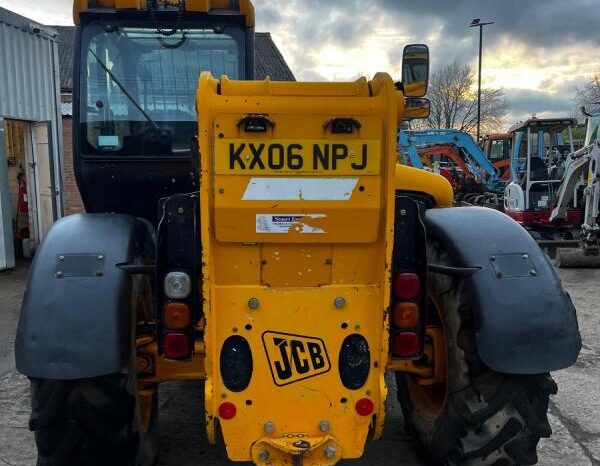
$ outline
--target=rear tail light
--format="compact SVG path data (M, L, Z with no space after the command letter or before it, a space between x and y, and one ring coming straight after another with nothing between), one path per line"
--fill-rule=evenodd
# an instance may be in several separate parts
M175 330L181 330L187 328L190 323L190 309L187 304L176 302L168 302L163 309L163 320L166 327Z
M415 299L419 294L421 290L421 285L419 276L413 273L401 273L394 276L393 283L393 291L396 298L401 299Z
M237 411L236 407L233 403L229 402L225 402L220 405L218 409L220 418L224 420L229 420L235 417Z
M185 334L179 333L169 333L164 336L163 348L165 357L172 359L184 359L190 356L190 343L188 338Z
M402 302L396 304L393 310L392 321L395 326L401 328L413 328L418 326L420 321L420 314L418 306L414 303L410 302Z
M358 400L355 406L355 408L358 414L362 416L368 416L372 414L374 410L374 405L372 401L370 399L366 398L361 398L363 399Z
M173 271L175 272L170 272L165 276L164 283L164 291L166 296L172 299L184 299L189 296L191 289L191 279L189 275L183 272Z
M420 347L420 341L419 337L416 333L412 332L400 332L395 334L392 341L392 350L395 355L401 357L412 357L417 355L419 351Z

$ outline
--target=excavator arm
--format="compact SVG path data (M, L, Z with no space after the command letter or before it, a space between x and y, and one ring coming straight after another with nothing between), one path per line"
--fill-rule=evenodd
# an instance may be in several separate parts
M465 163L472 165L478 169L485 178L484 182L488 188L492 189L500 184L505 185L498 176L495 168L472 138L467 134L461 131L445 129L432 129L434 130L410 131L400 131L398 138L398 143L404 162L408 163L417 168L423 168L423 164L418 153L417 147L421 145L444 144L451 144L458 148L463 149L466 156ZM476 171L473 175L477 178L482 178Z

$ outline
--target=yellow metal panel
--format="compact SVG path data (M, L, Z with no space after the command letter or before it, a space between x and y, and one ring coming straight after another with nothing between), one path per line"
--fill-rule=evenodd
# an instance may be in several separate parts
M361 78L351 83L330 82L324 83L303 83L300 85L296 82L274 82L268 79L261 81L247 81L243 82L235 81L231 81L224 76L221 80L221 92L223 96L243 96L248 97L247 102L253 102L252 96L277 95L288 96L292 95L297 96L321 96L354 97L362 96L366 97L370 95L369 85L365 78ZM247 110L252 109L251 105Z
M260 285L261 256L260 250L253 245L249 244L235 244L229 243L218 248L215 252L215 261L220 264L227 264L227 266L219 267L215 270L215 276L214 278L217 283L225 285L239 284Z
M92 0L74 0L73 7L73 17L75 25L80 23L80 13L85 12L92 8L96 9L100 8L115 9L119 10L124 9L146 10L147 0L94 0L93 7L91 6ZM184 9L188 12L205 12L218 15L220 10L231 11L232 2L228 0L186 0ZM240 15L246 17L246 26L250 28L255 28L255 14L253 5L250 0L239 0L239 6L237 9ZM177 0L159 0L160 4L167 4L171 6L178 6Z
M305 245L300 247L294 244L275 244L273 245L262 245L261 250L262 261L261 280L263 285L271 287L316 287L331 284L332 254L332 245Z
M398 163L395 168L395 186L397 190L421 192L431 195L434 199L438 207L451 207L453 203L454 194L451 186L447 179L442 176L416 168L407 166Z
M379 262L375 260L365 260L365 257L380 257L381 244L371 243L373 244L347 245L340 244L335 247L332 259L332 284L358 284L363 283L370 284L374 284L378 281L381 270L385 268L385 264L382 258ZM361 224L357 221L352 228L359 228Z
M263 287L218 287L214 289L214 307L219 310L213 334L216 341L223 341L229 336L238 334L247 339L253 351L253 377L248 389L239 393L232 392L223 387L217 372L213 374L216 406L224 401L232 402L239 410L234 420L220 421L229 457L235 461L250 460L250 445L266 435L264 428L265 422L272 422L276 430L266 437L281 439L292 434L304 434L309 437L321 438L325 435L318 426L321 421L328 421L331 427L328 434L335 438L345 458L356 458L362 455L371 419L356 414L355 405L360 398L369 397L380 409L378 414L383 415L384 392L380 391L380 380L384 373L385 361L372 368L367 384L359 390L348 390L341 385L338 373L338 354L343 338L354 333L373 336L370 342L376 346L372 349L376 355L383 321L373 316L381 313L381 289L376 286L367 287L327 286L317 289L278 289ZM283 362L273 337L299 341L317 338L323 339L326 352L324 367L311 371L308 378L301 378L297 373L289 379L279 379L274 364ZM333 303L336 297L344 297L347 306L338 310ZM247 305L249 298L256 298L260 304L258 309L250 310ZM305 464L314 464L308 458Z
M231 82L223 79L218 93L216 80L203 73L197 95L201 161L201 221L203 252L203 285L207 378L205 388L208 439L215 440L214 424L220 403L227 401L237 406L237 416L220 424L231 460L257 460L258 445L288 455L295 452L289 439L299 436L312 442L304 463L319 465L332 464L323 457L323 446L331 442L337 447L336 459L360 457L369 431L377 438L381 433L385 416L384 403L387 391L383 372L388 359L388 315L394 203L396 127L398 120L397 94L390 76L380 74L367 86L364 80L348 84L322 85ZM351 116L361 123L360 130L342 139L350 144L362 141L380 140L380 168L377 173L356 177L356 189L344 200L318 199L243 199L252 178L265 176L213 173L220 153L219 140L236 139L335 140L323 123L336 116ZM220 349L224 340L233 334L247 338L253 354L253 374L249 387L241 392L228 391L220 376ZM357 391L343 387L339 373L339 353L343 339L356 332L369 342L371 362L367 383ZM273 375L278 363L285 366L287 346L273 347L279 341L305 349L310 341L327 350L327 365L312 364L307 378L296 364L286 376ZM273 234L257 233L257 214L306 214L310 227L323 228L323 233L304 234L293 228ZM266 135L242 136L238 121L249 113L265 114L276 124ZM372 416L361 417L355 410L355 403L366 396L376 406ZM315 254L315 278L298 279L290 286L293 275L313 267L305 254ZM289 178L292 185L302 178L342 180L349 175L314 174ZM241 249L261 251L263 286L256 286L256 256ZM249 275L236 271L224 272L220 268L230 268L222 259L226 258ZM278 250L284 261L268 269ZM325 434L318 426L325 419L332 428ZM311 364L301 349L299 364ZM264 431L265 422L273 422L274 432ZM321 284L331 268L330 284ZM274 180L283 175L269 174Z
M235 95L219 98L228 111L216 116L213 127L215 138L214 158L205 161L214 173L215 233L218 240L224 242L341 243L374 242L380 230L382 183L379 175L383 168L381 136L383 129L381 120L363 111L369 99L357 99L365 102L356 104L353 114L361 123L360 131L348 135L332 134L325 125L332 114L323 112L322 98L301 99L311 105L290 114L286 98ZM303 168L310 171L288 170L288 163L280 170L268 169L268 156L264 155L271 142L285 148L298 144L309 148L308 152L293 151L304 156ZM277 193L265 192L263 198L248 198L246 194L252 187L284 175L300 186L294 197L278 197ZM247 106L260 108L261 113L267 113L274 126L265 134L244 133L239 122L247 113ZM287 235L273 234L259 228L260 219L269 215L294 216L297 220L291 223ZM319 171L313 171L314 143L323 148L330 143L328 171L323 170L322 158L317 161ZM348 180L350 188L337 194L346 194L346 200L333 200L329 197L332 190L330 180L334 183L337 178ZM332 153L334 145L343 147L347 155L333 170ZM310 193L301 187L323 177L328 178L316 193ZM238 154L247 170L242 169L238 159L231 170L231 151L237 152L243 143L247 146ZM263 170L255 160L254 153L261 151ZM339 106L339 99L330 98L331 104ZM246 82L239 82L240 87L249 90ZM246 109L246 113L238 112L242 108ZM364 166L363 171L352 167L359 167ZM369 154L364 160L363 153Z

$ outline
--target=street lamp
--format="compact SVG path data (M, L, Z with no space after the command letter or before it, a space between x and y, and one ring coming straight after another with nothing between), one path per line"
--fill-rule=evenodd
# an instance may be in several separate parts
M479 143L480 137L480 131L481 109L481 85L482 63L482 50L483 30L483 26L494 24L496 22L483 22L478 18L472 20L470 27L479 27L480 31L479 44L479 62L478 85L478 93L477 116L477 143Z

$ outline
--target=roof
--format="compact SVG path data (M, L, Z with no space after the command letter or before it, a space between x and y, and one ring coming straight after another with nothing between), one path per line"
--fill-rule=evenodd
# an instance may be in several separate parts
M266 32L256 32L255 55L255 69L256 79L263 80L268 76L275 81L296 81L295 77L272 38L270 33Z
M75 27L71 26L52 26L58 33L58 45L60 77L61 91L71 92L73 87L73 74L75 31Z
M263 80L268 76L275 81L296 81L295 77L272 38L270 33L266 32L256 32L255 57L255 67L256 79ZM60 68L61 92L72 92L73 84L74 51L75 33L75 26L50 26L58 32L59 58Z
M544 128L547 132L560 131L569 126L577 126L577 119L569 117L562 118L531 118L523 122L520 122L512 126L509 130L510 134L517 132L526 131L527 128Z
M22 30L31 34L43 37L47 39L53 40L56 38L57 32L49 26L44 26L32 20L7 9L0 7L0 22Z

